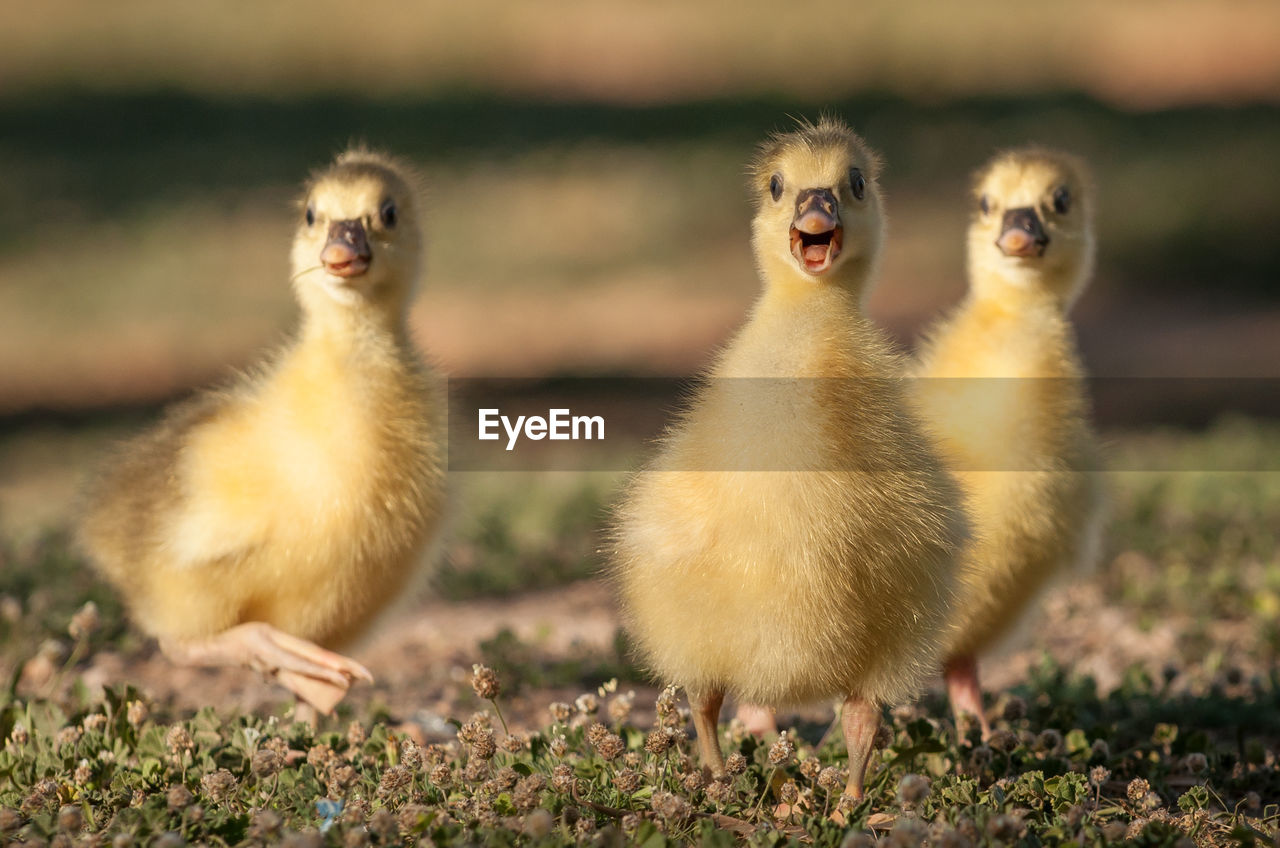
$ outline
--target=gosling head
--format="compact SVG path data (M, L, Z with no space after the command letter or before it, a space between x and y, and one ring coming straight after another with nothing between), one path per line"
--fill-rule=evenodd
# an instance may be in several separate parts
M976 295L1001 296L1010 287L1049 294L1068 307L1082 291L1092 271L1095 243L1092 223L1094 199L1091 179L1083 160L1068 154L1035 148L1002 152L976 174L973 192L974 211L968 233L970 277Z
M756 212L753 221L753 249L766 280L812 286L833 284L861 290L878 260L885 227L878 181L879 157L848 126L833 117L823 117L817 124L803 123L795 130L773 136L763 144L752 168L750 189Z
M301 215L293 244L292 257L295 286L305 305L336 304L347 309L376 304L399 310L407 300L419 272L421 241L414 176L408 167L385 155L354 148L339 155L330 166L312 176L301 204Z

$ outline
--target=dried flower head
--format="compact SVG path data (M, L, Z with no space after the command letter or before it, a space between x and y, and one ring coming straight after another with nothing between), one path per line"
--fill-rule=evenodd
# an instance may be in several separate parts
M26 745L29 740L29 733L24 723L20 722L16 722L13 727L10 734L10 739L16 746L21 747Z
M1019 720L1023 718L1027 715L1027 704L1023 698L1016 696L1010 696L1004 705L1003 714L1004 719L1011 722Z
M483 760L489 760L496 754L496 746L494 736L491 730L483 730L472 742L470 748L471 756Z
M140 700L130 700L126 707L126 718L129 724L136 729L146 721L149 716L149 708L147 704Z
M606 726L600 723L593 723L587 730L585 735L588 742L592 747L598 747L601 742L609 735L610 731Z
M0 807L0 834L10 834L22 827L25 822L25 817L18 811L14 809L6 807Z
M83 734L82 730L77 726L68 726L60 729L55 738L55 745L60 748L65 745L74 745L79 741Z
M726 773L731 776L737 776L743 774L746 770L748 764L745 756L739 752L732 752L726 759L725 763Z
M396 795L409 786L412 782L412 773L409 768L401 764L389 767L382 774L377 791L378 796L385 799Z
M706 786L706 794L715 804L723 806L736 799L737 794L730 782L723 780L715 780Z
M538 806L541 801L546 785L546 780L541 774L531 774L518 780L512 792L512 800L517 810L528 811Z
M81 727L86 733L93 732L100 732L104 730L107 724L107 716L100 713L92 713L84 717L81 723Z
M993 839L1009 842L1018 838L1024 827L1024 823L1021 817L1013 814L1001 814L991 818L988 822L987 833Z
M57 818L57 824L58 830L64 833L79 833L83 826L83 815L80 807L75 805L65 805L60 808Z
M510 753L518 753L528 747L528 739L524 735L512 733L503 738L500 744L503 749Z
M607 711L610 719L616 724L621 724L627 721L632 713L635 696L634 690L615 696L608 702Z
M401 743L400 750L400 763L412 771L417 771L422 767L423 759L422 749L412 739L406 739Z
M1011 731L1000 729L993 731L989 738L987 743L989 747L996 751L1006 753L1013 750L1018 744L1017 737Z
M1059 752L1063 746L1063 736L1057 729L1045 729L1036 737L1036 748L1038 751L1051 754Z
M1204 771L1208 768L1208 764L1207 757L1202 753L1198 752L1194 752L1187 755L1185 761L1186 766L1189 772L1193 774L1198 774Z
M785 767L793 761L795 753L795 744L790 740L787 730L783 732L770 748L768 754L768 760L771 766L778 768Z
M84 787L88 785L92 779L93 773L92 765L88 759L82 757L73 773L73 781L76 786L80 787Z
M655 793L651 799L651 809L658 815L667 821L682 820L690 814L690 807L685 800L669 792L661 791Z
M384 808L378 810L370 817L368 825L370 832L376 835L385 843L389 843L399 837L399 824L395 815L390 811Z
M346 738L349 748L358 749L363 745L367 738L365 728L357 721L353 721L349 723L346 733Z
M462 781L464 784L471 785L484 780L490 770L490 764L488 760L480 758L470 758L466 764L462 773Z
M789 807L793 807L799 801L799 789L797 783L793 780L786 780L779 789L779 798L781 802Z
M552 739L548 747L551 754L557 758L562 758L568 753L568 743L565 735L559 734Z
M922 845L928 834L926 826L918 819L910 817L902 817L897 820L886 841L889 848L917 848Z
M597 695L590 693L582 693L575 701L575 706L579 714L590 717L595 715L599 708L599 701Z
M251 771L260 780L271 778L279 773L284 765L283 757L274 750L265 747L255 752L251 760Z
M701 770L692 770L683 776L681 780L681 785L685 793L691 797L704 787L705 781Z
M818 785L829 793L842 790L845 782L841 770L835 767L827 767L822 769L817 779Z
M370 810L368 802L360 798L355 798L349 800L344 804L341 817L343 822L349 824L362 824L367 820Z
M573 707L567 703L561 702L554 702L550 704L548 709L554 723L558 723L562 724L568 722L573 713Z
M68 629L69 635L76 640L88 637L99 629L101 621L97 605L92 601L88 601L71 617Z
M473 667L472 687L478 697L488 700L494 700L499 696L501 689L496 673L489 667L476 663Z
M429 779L432 785L441 788L447 788L452 782L452 770L449 764L445 763L441 763L432 767L429 773Z
M345 763L331 768L326 782L326 786L329 796L335 798L344 797L347 791L354 783L357 778L357 773L353 767Z
M195 747L194 741L187 729L181 725L173 725L166 734L166 746L172 754L179 757L193 751Z
M640 788L642 781L642 775L637 771L630 769L623 769L614 777L613 782L618 791L625 795L629 795L635 792Z
M644 747L647 752L655 756L661 756L670 748L672 743L671 738L663 729L656 729L647 733Z
M897 789L897 796L900 803L905 806L913 806L927 799L931 792L931 781L926 777L916 774L908 773L900 779Z
M262 809L253 814L249 829L250 836L261 841L266 841L271 839L279 833L283 825L283 819L276 811L268 809Z
M1089 772L1088 778L1091 785L1099 788L1108 781L1111 775L1110 770L1102 766L1095 766Z
M188 790L186 786L180 784L176 784L169 787L166 794L166 800L169 811L174 812L185 810L194 800L193 794Z
M669 684L661 692L655 702L655 711L659 726L675 726L679 724L677 703L678 687Z
M573 768L570 765L561 763L554 766L551 781L551 786L554 791L563 794L569 794L572 790L575 777Z
M597 753L606 760L612 760L618 757L625 749L625 744L619 735L610 732L595 745Z
M1110 759L1110 752L1108 743L1104 740L1100 739L1096 739L1091 745L1090 752L1092 758Z
M307 751L306 762L319 774L323 774L335 760L335 756L331 747L328 744L320 743L313 746Z
M523 831L531 837L538 839L548 836L554 827L554 817L550 811L543 809L536 809L527 814L523 821Z
M1126 786L1126 795L1131 802L1137 803L1141 802L1150 791L1150 785L1144 778L1135 778Z
M227 769L218 769L213 772L205 775L201 780L201 786L207 796L212 800L219 803L230 799L237 788L237 780Z

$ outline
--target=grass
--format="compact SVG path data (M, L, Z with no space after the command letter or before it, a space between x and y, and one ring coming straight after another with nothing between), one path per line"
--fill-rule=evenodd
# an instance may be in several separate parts
M698 772L683 701L667 692L652 704L627 693L640 679L621 642L612 649L551 657L506 631L481 644L474 660L494 667L503 692L491 703L458 680L457 736L418 747L374 707L315 729L267 715L204 708L194 716L148 700L122 681L98 698L75 684L86 659L98 650L137 650L114 596L87 574L59 533L5 548L0 576L0 665L13 670L42 649L63 669L58 694L22 693L11 683L0 698L0 831L31 844L262 844L527 844L872 845L1043 845L1048 844L1269 845L1280 824L1280 675L1276 674L1280 474L1178 470L1110 474L1115 516L1108 567L1097 578L1106 604L1132 615L1142 628L1172 627L1179 635L1162 665L1134 664L1104 689L1070 662L1045 656L1022 681L992 697L996 735L983 745L972 728L954 726L939 693L891 712L868 780L868 801L844 806L847 828L826 818L841 803L843 745L824 736L825 720L802 717L792 735L797 752L776 771L768 759L770 745L723 724L725 753L742 754L741 770L729 780L707 785ZM590 573L599 565L592 544L617 475L557 473L473 474L455 551L470 551L439 578L440 590L455 600L554 584ZM1147 432L1113 438L1112 456L1125 467L1236 468L1244 451L1273 468L1280 435L1274 424L1234 418L1203 433ZM540 700L541 706L508 736L497 709ZM87 599L98 604L97 623L68 636L67 623ZM775 804L795 794L801 805L790 817L773 818ZM566 687L583 694L573 706L552 704Z

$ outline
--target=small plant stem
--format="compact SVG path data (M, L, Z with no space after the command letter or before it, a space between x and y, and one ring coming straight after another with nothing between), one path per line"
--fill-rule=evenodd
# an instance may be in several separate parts
M773 783L773 780L778 770L775 766L771 771L765 783L761 793L752 811L753 818L758 815L766 796Z
M505 736L510 736L508 728L500 708L496 699L490 699L490 701L493 705L504 731Z

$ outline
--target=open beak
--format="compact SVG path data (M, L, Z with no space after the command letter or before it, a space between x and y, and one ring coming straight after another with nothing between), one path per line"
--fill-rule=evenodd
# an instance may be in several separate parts
M809 189L801 192L797 197L795 213L790 230L791 251L802 268L810 274L820 274L828 270L842 250L843 229L840 222L838 200L829 189Z
M995 244L1007 257L1038 257L1043 255L1049 239L1035 210L1029 207L1006 210L1002 222L1002 231Z
M330 274L345 278L356 277L366 272L371 262L371 251L367 240L365 228L360 220L334 221L330 226L327 241L321 252L320 259L326 271Z

